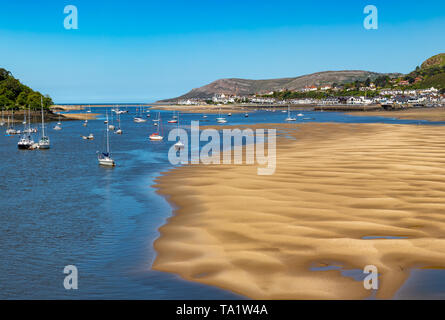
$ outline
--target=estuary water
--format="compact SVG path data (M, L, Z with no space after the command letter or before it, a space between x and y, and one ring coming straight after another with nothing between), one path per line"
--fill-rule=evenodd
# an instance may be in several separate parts
M5 136L3 130L0 136L0 241L1 247L0 268L0 299L245 299L243 297L224 290L183 280L176 275L151 270L151 265L157 255L152 246L154 241L159 235L158 229L172 213L172 208L164 198L158 195L152 186L155 178L172 167L167 158L168 151L174 142L166 141L170 129L176 128L176 124L167 124L166 120L171 119L172 111L161 111L164 126L164 142L153 142L148 139L148 135L156 131L151 120L156 117L157 112L151 109L151 116L146 123L134 123L135 109L129 107L130 113L121 115L121 126L124 131L123 135L110 134L112 154L118 165L114 168L99 167L95 151L104 150L105 139L104 108L92 108L92 112L103 114L96 120L90 120L87 127L83 127L81 121L62 121L62 131L53 131L54 122L46 125L51 141L51 149L30 151L17 150L18 136ZM301 111L306 119L296 122L343 122L366 123L378 122L411 124L428 123L423 121L350 116L340 113ZM242 114L232 114L227 125L261 123L283 123L287 113L258 111L249 113L248 119ZM66 275L62 272L67 265L75 265L79 271L78 290L66 290L62 284ZM191 120L203 120L202 125L216 124L215 119L218 115L210 115L204 120L200 114L181 114L180 126L189 126ZM83 140L80 136L94 133L95 140ZM436 296L445 297L444 290L436 289ZM411 293L413 284L408 283Z

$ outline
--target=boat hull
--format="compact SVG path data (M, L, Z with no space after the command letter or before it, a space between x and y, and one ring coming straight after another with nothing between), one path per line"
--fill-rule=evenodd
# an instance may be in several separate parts
M110 159L98 159L99 163L99 165L106 166L115 166L115 164L114 160Z
M149 139L155 141L159 141L163 140L163 137L161 136L155 135L157 136L150 136Z
M18 149L25 150L27 150L31 148L32 144L18 144Z

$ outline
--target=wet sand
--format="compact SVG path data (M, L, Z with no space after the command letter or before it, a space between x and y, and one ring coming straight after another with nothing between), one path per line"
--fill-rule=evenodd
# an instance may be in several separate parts
M61 114L61 118L64 118L70 120L92 120L96 119L97 115L98 116L102 114L94 113L64 113L66 114Z
M404 110L386 111L379 111L357 112L353 112L347 113L348 115L365 116L377 116L393 118L401 119L416 120L441 121L445 121L445 107L439 107L437 108L412 108Z
M176 111L180 111L190 113L216 114L221 110L222 113L229 113L227 112L236 113L240 113L247 112L255 108L251 107L235 105L220 105L222 106L214 105L153 105L153 109L159 110Z
M363 269L366 264L377 265L380 275L378 298L391 298L408 277L410 268L417 267L445 268L445 131L443 127L429 126L374 124L311 124L270 126L280 128L281 134L277 140L277 169L273 176L258 176L256 165L192 165L174 169L159 178L157 188L177 209L166 225L160 228L161 237L154 243L158 255L152 267L157 270L175 273L186 279L220 287L256 299L363 299L370 295L361 282L341 275L340 270L314 271L310 267L336 265L348 269ZM405 237L401 239L362 239L374 236Z

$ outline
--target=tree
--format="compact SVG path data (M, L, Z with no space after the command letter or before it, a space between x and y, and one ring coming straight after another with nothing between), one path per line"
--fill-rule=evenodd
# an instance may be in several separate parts
M365 86L368 87L370 86L371 82L370 78L368 77L365 81Z
M4 105L5 107L10 108L15 108L19 107L23 108L27 108L29 103L33 109L40 108L40 103L42 97L43 99L43 104L46 109L53 104L52 99L48 96L43 97L41 93L35 91L23 84L17 79L14 78L10 72L0 67L0 107Z
M41 94L37 92L32 92L28 97L26 104L28 106L32 109L40 109L41 101Z
M23 90L18 96L16 100L17 104L22 107L25 107L27 103L28 97L27 92L26 94Z
M6 79L11 76L11 73L8 71L2 68L0 68L0 81L2 81Z

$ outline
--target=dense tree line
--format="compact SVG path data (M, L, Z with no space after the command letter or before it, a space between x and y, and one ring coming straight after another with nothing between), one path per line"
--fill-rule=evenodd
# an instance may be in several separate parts
M378 95L378 92L374 91L361 91L355 88L355 83L353 83L352 90L347 91L346 89L337 91L330 90L322 91L314 91L306 92L292 91L286 90L279 92L275 92L270 95L262 95L262 97L270 97L275 98L279 100L298 99L304 99L308 98L313 99L325 99L334 97L355 96L362 96L373 97Z
M28 105L32 109L40 109L41 103L41 96L43 99L43 104L44 108L47 108L54 103L48 95L44 96L39 92L33 90L27 86L23 84L17 79L14 78L10 72L0 67L0 108L9 109L21 109L28 108Z

